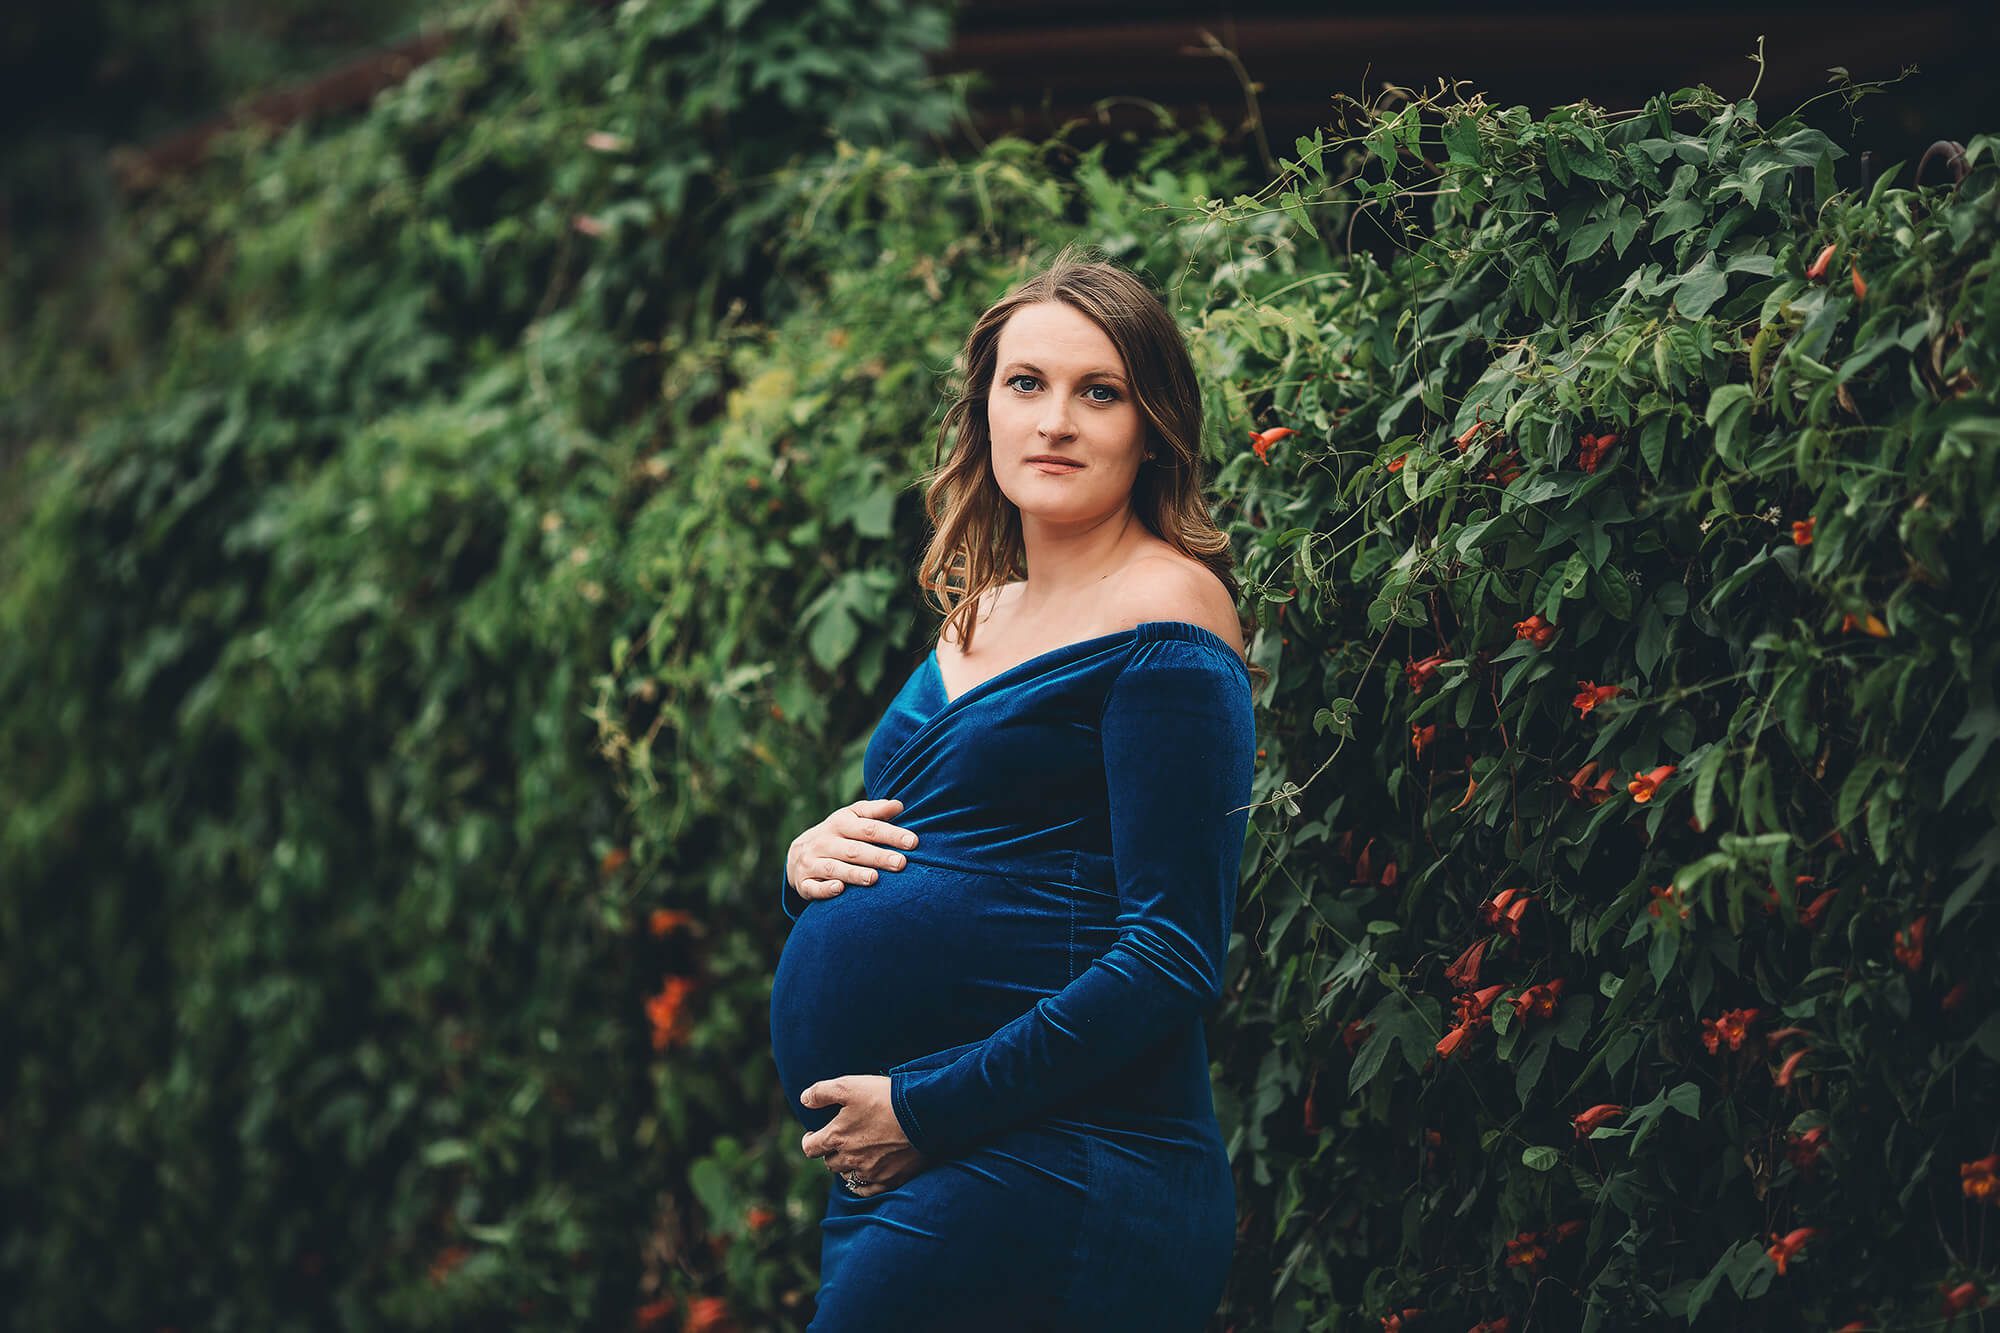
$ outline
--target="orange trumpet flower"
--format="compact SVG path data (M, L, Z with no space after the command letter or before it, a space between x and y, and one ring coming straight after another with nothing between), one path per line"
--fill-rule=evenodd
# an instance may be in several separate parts
M1663 765L1643 773L1635 773L1634 780L1628 783L1628 790L1636 802L1642 803L1649 802L1655 795L1659 786L1677 770L1675 765Z

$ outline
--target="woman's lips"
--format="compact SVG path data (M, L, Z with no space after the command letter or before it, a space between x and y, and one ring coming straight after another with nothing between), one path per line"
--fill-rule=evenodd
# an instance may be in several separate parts
M1028 465L1050 475L1066 474L1082 470L1081 465L1077 464L1059 463L1047 460L1031 460Z

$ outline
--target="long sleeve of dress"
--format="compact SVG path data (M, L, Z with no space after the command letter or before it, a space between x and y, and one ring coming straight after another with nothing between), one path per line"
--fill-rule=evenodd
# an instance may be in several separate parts
M1223 659L1232 650L1185 639L1160 639L1142 644L1108 687L1100 729L1119 911L1115 942L1068 985L943 1065L930 1057L890 1070L892 1104L911 1145L932 1156L950 1156L993 1132L1026 1120L1097 1083L1205 1010L1220 997L1252 787L1255 739L1252 702L1243 664Z

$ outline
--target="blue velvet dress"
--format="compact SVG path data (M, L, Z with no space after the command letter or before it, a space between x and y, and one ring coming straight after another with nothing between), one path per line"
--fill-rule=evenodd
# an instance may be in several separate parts
M933 652L908 678L874 731L864 757L865 796L905 802L894 823L920 835L904 867L828 899L804 900L785 884L784 911L794 921L775 974L769 1019L776 1069L802 1127L821 1129L840 1109L797 1104L805 1086L845 1074L887 1074L900 1125L930 1165L893 1189L858 1198L829 1171L815 1333L857 1330L1202 1330L1220 1301L1236 1238L1234 1185L1213 1107L1203 1014L1220 998L1251 796L1255 743L1249 672L1223 638L1191 622L1159 619L1043 652L948 700Z

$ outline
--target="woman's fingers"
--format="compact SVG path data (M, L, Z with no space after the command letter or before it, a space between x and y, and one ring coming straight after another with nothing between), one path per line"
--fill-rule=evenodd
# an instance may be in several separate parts
M836 897L849 884L872 884L882 872L900 870L906 863L902 850L916 846L917 835L888 822L886 818L900 812L904 804L897 799L862 800L834 812L817 832L832 835L817 837L810 856L801 857L801 870L808 873L794 886L800 895L808 899Z
M895 872L907 864L901 853L869 844L839 838L833 844L835 854L807 859L806 867L814 872L799 888L802 896L833 896L848 884L865 885L875 883L882 872ZM819 895L805 892L811 886L821 886Z
M850 839L875 844L906 848L916 846L917 835L884 820L856 813L851 807L841 812L835 823L834 831ZM900 802L886 801L862 803L866 805L897 805L900 809Z

